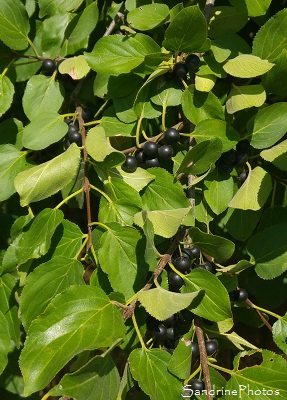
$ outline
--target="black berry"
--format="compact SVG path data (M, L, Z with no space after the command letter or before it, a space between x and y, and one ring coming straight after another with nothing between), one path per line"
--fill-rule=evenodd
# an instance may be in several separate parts
M249 150L250 145L249 141L246 139L244 140L243 140L237 143L236 148L237 151L241 151L245 152Z
M188 70L187 67L184 62L177 62L174 66L174 70L173 68L174 73L177 78L185 78L187 74Z
M213 263L207 261L203 263L205 264L204 265L205 269L213 274L216 274L216 270Z
M241 288L237 290L234 293L234 300L240 302L246 301L248 298L248 293L245 289Z
M163 145L159 147L158 152L158 156L163 159L170 159L173 155L173 150L171 146L167 145Z
M188 70L188 71L193 72L197 72L199 68L200 60L198 56L194 54L189 54L185 60L185 64Z
M237 152L234 150L232 149L222 154L221 157L222 162L226 164L231 164L231 165L235 163L237 158Z
M200 250L197 246L193 246L190 250L194 258L199 258L200 256Z
M200 393L201 394L205 387L205 386L204 382L198 379L192 378L188 383L190 389L194 392L196 391L196 394Z
M159 167L160 165L158 158L154 158L152 159L147 159L145 162L145 166L148 168L155 167Z
M221 159L218 164L219 169L223 172L230 173L231 173L233 169L233 165L231 164L227 164L223 162L222 161Z
M237 151L236 160L236 165L244 165L248 160L248 154L245 152L239 151L238 153Z
M198 357L199 353L199 347L198 343L194 342L191 343L191 347L192 357L194 358Z
M75 143L80 146L81 146L82 142L82 138L80 133L76 132L72 132L68 134L69 138L69 142L71 143Z
M136 171L138 164L137 159L133 156L126 156L126 160L125 161L122 165L121 167L123 171L131 173Z
M153 332L154 336L158 339L160 340L164 340L166 338L167 334L167 329L164 325L160 324Z
M186 309L183 310L182 309L178 315L178 322L181 324L186 324L191 323L194 318L194 314L190 311Z
M172 271L172 273L171 271L168 277L168 280L170 287L174 289L178 289L182 287L184 283L184 281L179 275Z
M208 356L210 356L215 353L218 349L218 343L216 339L211 339L213 340L209 340L205 342L206 352Z
M144 164L146 157L142 149L138 149L135 154L135 156L138 162L138 164Z
M191 261L193 258L194 257L192 252L190 248L185 248L181 250L183 258L184 257L188 257Z
M56 62L54 60L48 59L46 60L44 60L42 64L42 70L45 75L52 75L56 69Z
M69 138L71 134L72 136L74 133L78 133L79 128L78 125L70 123L68 127L68 134Z
M171 315L170 317L163 321L163 324L168 327L172 326L174 322L175 318L174 315Z
M172 144L178 142L180 139L180 135L178 131L174 128L168 128L164 133L164 139L167 144Z
M171 327L167 328L166 336L168 338L166 339L173 340L175 336L174 328L172 327Z
M174 262L174 265L177 270L181 272L186 273L190 272L191 268L191 261L189 258L181 256L181 257L176 258Z
M144 144L143 149L144 154L151 159L156 158L158 154L158 144L154 142L150 141L149 141Z
M87 122L92 121L92 120L94 116L94 114L92 110L88 108L84 108L83 110L82 108L82 117L85 122Z
M243 183L246 179L248 175L248 173L244 171L240 173L237 178L239 182Z

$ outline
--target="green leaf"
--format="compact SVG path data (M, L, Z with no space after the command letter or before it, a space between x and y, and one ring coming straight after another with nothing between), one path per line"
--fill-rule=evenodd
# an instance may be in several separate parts
M269 149L265 150L263 150L260 154L261 157L265 160L270 162L278 168L286 172L287 168L287 140L284 141Z
M273 339L277 346L286 354L287 354L287 340L286 342L287 334L287 316L286 314L281 318L283 319L279 319L273 324L272 329L272 331Z
M9 47L15 50L21 50L25 49L28 45L28 35L30 28L28 16L24 4L19 0L0 0L0 39Z
M133 109L135 113L135 115L139 118L147 118L151 119L159 117L161 114L160 108L155 105L150 101L152 96L151 85L146 84L141 87L141 88L137 94L136 98L135 99Z
M215 58L217 62L221 63L225 61L229 58L233 58L241 54L246 54L251 53L251 49L245 40L238 35L234 33L226 33L216 39L212 41L211 49Z
M259 76L264 74L270 70L274 65L274 64L266 60L262 60L262 59L256 56L249 54L242 54L226 62L226 63L223 67L226 72L231 75L236 77L243 78L251 78Z
M225 260L229 259L232 255L234 253L235 247L234 243L227 239L223 237L205 233L199 230L200 229L192 226L189 230L189 234L192 240L192 243L198 246L200 249L202 251L218 260L219 262Z
M116 34L104 37L98 40L94 48L91 53L85 53L86 60L92 69L99 73L114 75L119 75L123 73L128 73L144 62L145 56L155 53L160 52L160 48L152 38L144 34L139 33L128 37Z
M284 99L287 88L287 81L285 78L285 72L287 68L287 50L283 49L281 53L273 60L274 64L275 64L273 68L262 77L262 82L267 93L277 94L278 99Z
M147 213L144 209L143 212L143 231L146 238L146 242L145 255L144 253L145 260L148 265L150 270L153 271L156 269L157 263L157 257L156 250L154 242L154 231L152 222L148 219Z
M124 171L119 167L114 168L116 169L110 170L110 176L112 177L121 178L126 183L134 189L139 192L140 191L150 183L150 182L156 177L147 171L139 167L138 167L136 171L132 173L133 174Z
M50 17L44 19L43 24L42 38L41 43L42 49L48 57L54 58L59 55L59 50L62 46L64 39L65 31L69 22L70 18L68 13L61 14L57 14Z
M248 108L253 107L259 107L263 105L266 99L266 93L263 86L260 84L257 85L239 86L234 85L228 96L226 103L226 109L229 114L233 114L238 111Z
M230 0L230 3L236 7L240 10L245 11L247 10L248 14L248 16L253 17L264 15L267 11L270 5L271 1L271 0L242 0Z
M138 381L140 388L148 395L151 400L166 400L167 392L170 399L178 399L183 391L181 382L169 372L167 367L171 357L172 356L165 351L160 349L153 349L149 350L145 349L134 349L129 356L129 363L131 372L134 379Z
M26 115L30 120L34 119L37 115L37 114L41 114L41 118L48 111L57 113L62 104L64 98L63 93L63 89L61 85L52 78L48 78L43 75L34 75L27 83L26 88L23 97L23 108Z
M226 384L225 389L231 391L236 390L237 394L241 388L240 395L242 400L246 400L250 399L250 395L255 396L251 393L257 393L261 399L264 396L263 393L272 393L279 400L284 400L287 395L286 381L287 363L284 358L268 350L252 350L252 351L239 353L239 355L234 358L234 370L229 381ZM248 363L256 361L257 365L251 364L251 367L241 367L241 358L244 358Z
M19 311L18 304L15 298L15 294L17 282L16 278L10 274L6 273L0 277L0 312L4 315L8 327L9 335L10 340L13 340L17 348L21 347L20 346L20 337L21 333L20 328L21 322L19 318L18 311Z
M213 88L216 82L217 78L216 76L212 75L208 75L200 76L198 73L195 77L195 89L202 92L210 92Z
M37 113L35 117L24 129L23 134L23 145L28 148L34 150L41 150L58 141L64 137L67 133L67 124L64 122L62 117L58 114L52 111L44 112L40 114Z
M46 254L49 249L51 243L51 239L57 226L61 223L63 219L63 215L62 211L46 208L39 213L32 222L31 226L28 231L22 233L17 243L16 254L19 264L23 264L30 259L34 258L38 258L43 255Z
M62 368L77 354L85 350L93 350L100 347L109 347L116 340L122 337L126 332L121 314L101 289L96 287L75 285L70 287L53 299L44 312L31 325L19 361L25 384L24 396L28 396L32 393L40 390L45 387Z
M104 400L108 398L110 400L117 400L117 395L120 384L120 378L118 370L111 356L105 353L102 355L97 355L90 360L83 366L73 373L65 374L58 384L48 392L53 396L63 395L72 397L78 400L93 400L96 392L97 396L97 400Z
M8 354L11 348L10 338L8 326L4 315L0 310L0 375L3 372L8 362Z
M253 170L249 171L247 178L243 184L239 189L233 198L229 203L229 207L245 210L260 210L266 202L272 189L272 181L270 176L263 168L259 167L255 167Z
M190 375L190 369L192 353L191 350L191 341L186 341L183 339L181 339L176 347L168 364L168 370L174 375L181 379L187 379Z
M287 9L285 8L276 14L267 20L267 21L261 28L256 35L253 41L253 46L252 50L253 54L263 59L266 59L272 62L276 59L287 46Z
M66 30L65 35L69 45L73 45L78 43L87 38L92 32L96 26L98 21L99 13L97 5L97 1L94 1L84 9L82 13L76 15L69 24Z
M182 90L178 88L175 88L168 82L158 90L158 94L155 95L151 97L151 100L154 104L159 105L166 108L166 107L171 106L176 106L181 104L182 96Z
M172 210L166 209L168 210L159 210L147 211L145 210L134 215L134 223L142 228L143 228L144 224L144 220L143 213L145 211L148 218L152 223L154 230L154 234L167 238L169 238L175 235L180 225L182 224L190 209L190 208L181 208Z
M119 224L113 223L110 229L103 234L102 235L100 241L100 247L98 251L98 255L101 267L104 272L108 274L109 280L114 290L124 294L126 299L132 296L142 287L148 267L144 260L144 255L145 247L139 232L133 228L129 227L123 227Z
M125 157L123 153L113 148L109 143L105 134L103 127L98 126L90 129L86 138L85 145L87 150L89 154L95 161L102 162L109 156L108 160L110 165L117 165L125 160Z
M137 8L136 8L129 12L127 16L127 21L130 26L135 29L143 31L149 30L159 26L163 25L165 21L169 15L169 7L165 4L147 4Z
M234 190L233 186L234 186L233 178L229 174L221 172L218 168L208 175L204 182L205 187L204 190L204 196L207 203L212 210L216 215L220 214L228 208L228 204L231 200L233 196Z
M219 158L222 152L222 144L220 140L216 138L212 138L211 140L206 140L193 146L186 154L183 159L176 173L177 176L182 173L193 174L197 175L202 173L208 170L213 163Z
M47 198L56 193L68 184L75 176L79 167L80 155L80 149L76 144L72 144L67 151L47 162L31 168L27 171L21 172L16 176L14 183L15 187L21 198L21 206L23 207L33 202Z
M0 125L0 145L7 144L11 144L15 146L18 150L21 150L23 146L22 143L22 135L23 125L21 121L15 118L8 118L1 122ZM5 135L5 132L9 132L9 136Z
M247 250L252 258L251 261L256 262L255 270L258 276L264 279L272 279L280 275L287 270L287 239L285 233L287 225L286 223L282 223L271 226L257 233L249 239L247 246ZM263 242L265 246L261 246Z
M209 320L217 322L232 318L229 296L227 291L223 285L216 276L203 269L194 269L189 274L184 277L185 284L181 290L185 293L192 293L204 290L204 295L201 299L198 305L191 304L189 308L193 313Z
M207 26L206 21L203 15L198 6L191 6L183 9L175 16L169 26L165 32L165 37L163 45L167 50L179 52L179 51L184 52L190 53L198 51L202 47L205 42L207 38Z
M190 293L175 293L158 287L158 288L147 290L149 291L140 291L138 294L138 298L141 303L144 307L148 313L158 320L161 321L165 320L170 317L174 314L188 307L195 298L201 293L200 290Z
M47 14L51 15L63 13L76 9L80 6L83 1L84 0L63 0L59 2L58 0L39 0L40 13L39 15L41 19L43 17Z
M210 19L209 33L209 37L213 38L217 38L227 33L235 33L241 30L245 25L248 21L248 16L246 11L238 11L235 7L225 6L220 6L216 7L213 7L211 21Z
M0 117L9 109L12 103L15 90L13 85L9 78L5 75L0 75Z
M89 67L85 58L83 54L78 56L72 57L64 60L59 66L59 72L62 74L68 74L72 79L77 80L81 79L87 75L90 70L90 67Z
M224 121L216 119L208 119L202 121L197 125L191 135L195 138L197 143L201 143L202 141L209 140L215 137L221 140L222 144L222 152L226 152L231 149L236 145L240 138L238 132L230 125Z
M117 116L115 112L113 105L106 110L105 111L101 119L101 124L100 126L104 129L105 135L108 137L119 136L134 136L136 131L136 124L135 122L129 123L125 123L120 120Z
M6 200L16 191L14 185L14 180L18 173L27 169L28 165L26 159L27 152L22 152L12 145L9 144L0 146L0 184L1 188L0 195L0 201Z
M268 227L285 222L287 223L287 210L285 207L279 206L270 206L272 207L266 209L263 213L259 223L258 230L262 230Z
M222 221L224 226L234 239L241 241L244 241L250 237L258 223L260 219L261 215L261 210L255 211L230 208L227 211L227 212Z
M257 149L263 149L271 146L283 137L286 132L287 110L287 103L276 103L259 110L255 117L250 120L247 125L247 129L248 133L251 138L250 144Z
M81 263L76 260L61 256L55 256L49 261L40 265L29 274L20 298L20 305L21 321L26 331L27 331L33 321L43 312L54 297L72 285L84 285L83 275L84 271Z
M185 89L182 99L182 106L184 114L192 123L196 125L200 122L206 119L220 119L224 120L224 114L222 106L218 99L212 92L206 93L197 91L194 85L190 85L189 87Z

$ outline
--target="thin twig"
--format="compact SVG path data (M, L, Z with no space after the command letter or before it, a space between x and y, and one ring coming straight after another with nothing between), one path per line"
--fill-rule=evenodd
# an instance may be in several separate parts
M114 18L106 30L103 36L108 36L112 33L115 28L116 24L119 20L122 20L124 23L124 15L119 11Z
M213 5L214 7L215 0L206 0L205 8L204 9L203 13L205 17L207 24L210 22L212 11Z
M255 311L258 315L266 327L272 332L272 327L260 311L253 307L253 303L248 299L247 298L246 303L250 308L251 308L255 310Z

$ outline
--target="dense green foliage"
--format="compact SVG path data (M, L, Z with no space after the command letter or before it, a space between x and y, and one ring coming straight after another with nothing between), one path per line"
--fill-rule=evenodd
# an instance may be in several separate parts
M287 398L287 285L287 77L287 9L283 0L154 1L150 0L103 1L81 0L0 0L0 386L0 400L26 399L125 400L133 399L176 400L183 398L218 399Z

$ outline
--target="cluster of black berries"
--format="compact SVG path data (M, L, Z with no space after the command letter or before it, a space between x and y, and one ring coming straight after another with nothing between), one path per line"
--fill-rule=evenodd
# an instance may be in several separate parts
M174 64L174 66L173 70L168 72L166 75L167 80L174 79L178 79L178 80L182 79L186 80L187 76L187 73L192 74L198 71L200 62L200 60L198 56L194 54L189 54L186 58L184 62L180 61Z
M82 137L80 133L79 132L79 126L77 122L73 124L73 120L69 118L65 118L64 120L67 124L68 126L67 139L65 146L67 149L72 143L76 143L79 146L83 145L82 144ZM92 120L93 118L93 112L88 108L83 108L82 111L82 117L84 121L84 122L88 122Z
M229 173L233 170L233 168L237 166L241 166L245 165L248 160L248 152L250 145L249 140L242 140L236 144L236 149L232 149L222 154L216 164L221 171ZM239 182L244 182L247 177L247 171L242 171L238 176Z
M144 144L143 148L137 150L134 156L128 155L125 161L121 167L125 172L135 172L138 166L149 168L154 167L160 167L160 160L168 160L172 158L174 154L173 147L172 149L171 145L179 141L180 135L178 131L173 128L168 128L164 133L164 144L160 145L152 141L148 141Z
M216 270L214 264L208 261L204 261L201 265L199 261L200 253L200 249L196 246L192 246L194 247L181 249L181 255L175 254L172 260L174 267L180 272L184 274L188 274L192 269L201 268L206 270L214 274L216 273ZM169 286L170 290L176 292L183 286L184 282L180 275L176 274L174 271L170 271L168 277Z

